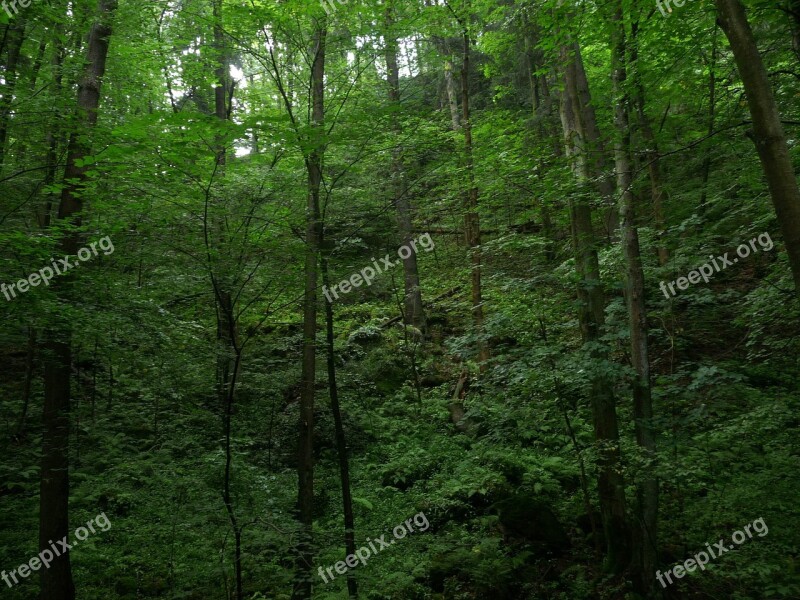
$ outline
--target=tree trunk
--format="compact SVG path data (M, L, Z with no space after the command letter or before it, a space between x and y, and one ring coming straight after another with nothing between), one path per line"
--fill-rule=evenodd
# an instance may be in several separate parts
M312 132L314 147L306 159L308 175L308 202L307 206L304 311L304 332L299 431L299 459L298 464L299 486L298 496L299 518L302 529L297 566L297 575L293 596L293 600L306 600L311 598L312 586L313 555L313 418L315 391L317 304L317 264L320 234L320 190L322 177L323 144L321 139L324 131L324 86L325 56L327 29L324 22L316 31L314 52L311 71Z
M745 90L753 122L753 138L766 178L786 247L797 293L800 297L800 194L780 117L765 67L760 55L743 6L739 0L715 0L718 13L718 22L729 40Z
M612 78L614 97L614 120L617 133L615 144L615 158L617 178L617 188L620 192L621 239L626 272L624 290L628 308L632 366L636 374L632 384L634 424L637 442L646 458L647 467L637 479L637 522L633 530L633 580L638 592L651 599L658 592L654 575L657 565L658 480L648 470L654 466L656 455L655 437L651 427L653 416L648 347L648 330L644 281L635 211L635 198L631 188L633 183L630 155L629 97L625 90L627 74L625 28L621 4L618 3L612 18Z
M62 116L59 110L55 108L53 114L48 117L48 124L46 136L47 151L45 157L46 169L44 179L44 188L49 188L55 181L57 167L59 138L63 137L61 131ZM62 89L62 82L63 78L62 67L65 54L63 45L59 36L55 36L55 47L52 62L52 67L54 75L54 93L56 97L60 97ZM40 227L45 228L50 226L54 196L53 192L47 192L46 198L41 205L37 205L37 221Z
M459 131L461 128L460 118L458 108L458 103L457 90L453 74L454 65L451 57L449 55L445 60L445 65L444 69L446 89L448 101L451 117L452 127L454 131Z
M543 60L541 51L536 48L538 33L533 24L528 21L527 17L523 13L522 20L522 25L524 32L524 40L526 69L529 81L530 98L534 117L531 122L531 128L535 127L541 141L545 142L548 138L555 138L553 114L553 102L547 81L547 76L539 77L534 74ZM554 230L549 205L544 201L540 201L540 212L545 243L545 259L549 263L555 260ZM547 169L549 165L545 159L539 159L540 168ZM560 142L556 141L555 146L560 152ZM532 140L528 145L533 146Z
M36 369L36 364L37 334L34 327L28 326L28 344L26 356L26 371L23 389L23 404L15 435L18 440L22 440L25 435L25 430L31 397L33 380Z
M232 468L232 419L238 373L241 362L241 349L238 338L236 308L231 289L232 279L228 265L222 264L217 268L209 257L209 265L216 306L218 351L217 360L217 377L218 395L222 408L225 461L223 484L223 499L234 536L234 569L236 584L236 600L243 600L243 586L241 532L231 496ZM215 104L215 115L222 123L229 119L229 95L231 91L228 57L223 26L222 0L215 0L213 4L213 34L216 63L214 96ZM220 178L224 177L226 161L225 139L220 135L217 140L216 156L217 172ZM215 212L212 221L213 235L218 246L221 251L225 243L224 220ZM206 229L206 244L211 243ZM203 225L208 229L209 224L206 218ZM208 256L212 256L212 249L208 247ZM211 198L206 198L207 204Z
M574 46L575 66L575 83L577 90L578 106L581 113L581 119L584 129L583 137L587 152L590 168L596 181L596 186L607 206L602 212L605 237L610 241L616 236L619 225L619 218L618 209L613 197L614 190L613 177L607 164L606 149L597 124L596 112L592 103L588 81L579 47L576 42Z
M564 91L561 98L561 116L567 155L571 160L580 190L569 201L573 245L580 282L578 286L579 318L583 342L590 347L589 356L596 361L607 360L607 352L601 349L600 339L604 323L605 300L601 280L590 206L588 200L591 171L586 152L585 131L582 121L586 114L581 108L579 93L578 69L580 48L576 44L562 48L561 57L564 70ZM589 394L594 426L595 440L598 446L598 492L606 542L607 568L614 573L622 573L629 561L629 545L623 477L621 473L618 427L613 383L603 369L595 368L592 375Z
M17 69L21 50L25 37L26 20L19 19L13 24L9 24L9 36L7 58L4 68L3 75L4 84L2 88L2 97L0 97L0 171L2 171L5 157L5 150L10 123L12 104L18 76Z
M41 470L39 551L50 549L50 540L60 540L70 535L68 506L69 490L69 431L70 385L71 355L69 338L56 337L59 333L69 335L63 331L49 331L44 372L43 448ZM40 574L41 600L75 600L75 590L72 576L69 550L53 560L49 569L43 569Z
M523 14L521 25L524 31L524 63L529 85L530 97L532 105L532 113L535 118L539 115L540 100L539 78L536 74L538 53L535 48L535 44L531 31L532 27ZM544 130L542 120L538 121L540 135L544 136Z
M69 419L71 384L71 334L70 323L61 321L47 333L44 371L43 448L41 471L39 550L50 549L50 540L59 540L69 535ZM78 88L78 130L72 132L69 140L64 180L58 214L59 220L66 220L76 227L81 223L82 200L76 193L84 180L86 168L75 164L91 153L91 147L85 133L97 123L101 87L112 30L111 21L117 6L117 0L99 0L98 19L93 25L88 38L86 67ZM75 600L75 591L71 570L70 556L68 549L54 560L50 568L41 570L41 600ZM68 255L76 254L80 242L78 233L72 232L62 236L59 244L61 253ZM60 286L54 282L56 293L73 296L61 287L69 282L63 279Z
M557 403L561 409L564 418L566 431L571 440L579 467L580 482L585 511L589 521L595 552L599 557L602 553L601 539L599 535L599 527L591 501L589 490L588 479L586 474L585 463L582 452L584 448L579 442L576 435L569 416L567 396L564 392L560 378L556 375L554 379L554 385ZM538 318L542 340L546 346L548 342L546 326L543 317ZM553 373L557 373L557 363L551 354L548 358L549 366ZM571 409L576 410L575 402Z
M36 55L33 61L29 76L28 88L27 91L30 98L35 97L36 91L36 86L43 61L48 42L47 37L43 35L39 43ZM33 140L28 137L22 137L17 141L16 164L23 165L26 157L29 145ZM2 163L2 158L3 154L0 152L0 163Z
M712 51L709 65L709 102L707 128L707 135L710 139L714 131L716 106L716 81L715 72L717 56L717 35L718 29L715 27L712 45ZM704 220L706 207L707 193L707 186L710 175L711 159L711 154L714 143L709 140L705 145L704 157L702 165L702 188L699 206L699 212L702 220Z
M482 372L486 369L486 362L490 355L488 346L483 338L484 330L484 318L482 298L481 266L482 262L481 239L480 223L478 209L478 189L475 181L473 155L472 133L470 115L470 95L469 82L470 60L470 48L471 40L467 29L467 25L463 25L463 61L461 74L462 92L462 127L464 134L464 146L465 164L467 172L468 189L465 195L465 239L469 253L471 270L472 308L473 323L476 335L480 336L478 355L478 361Z
M336 376L334 344L334 316L331 302L325 302L326 328L326 338L328 385L335 428L335 434L340 473L345 531L345 546L347 555L355 555L356 550L355 539L355 528L346 440L341 414ZM347 571L347 584L349 596L353 598L358 598L357 582L352 570ZM331 288L328 273L328 259L322 255L321 260L321 267L323 284L327 289ZM322 234L320 240L320 246L324 245Z
M644 88L641 77L641 67L639 63L638 42L638 22L634 21L631 25L631 37L630 60L633 70L634 88L636 93L635 104L639 124L646 147L644 154L647 165L651 188L651 202L654 224L657 236L657 255L659 264L664 267L670 257L664 241L665 229L665 222L663 206L663 189L658 144L654 134L651 122L645 110L646 105Z
M404 183L405 181L402 162L403 149L397 146L392 152L391 183L394 204L396 208L400 236L404 245L409 248L413 238L412 211ZM414 326L424 333L426 329L425 317L421 292L416 252L411 252L407 258L402 259L404 271L404 322ZM386 31L385 38L386 43L385 54L387 66L388 94L389 103L392 108L399 110L400 95L398 63L397 59L398 45L392 29L393 25L393 9L387 5L385 16ZM399 121L394 117L393 127L396 134L400 133ZM399 134L395 139L399 142Z

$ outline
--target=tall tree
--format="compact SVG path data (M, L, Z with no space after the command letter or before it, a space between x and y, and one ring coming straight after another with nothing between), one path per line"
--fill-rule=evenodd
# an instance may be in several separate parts
M597 364L606 358L599 342L605 322L605 303L589 199L592 174L586 147L591 147L584 122L588 115L581 108L579 65L580 47L575 43L561 48L564 89L561 96L561 115L566 151L580 188L569 202L573 246L580 280L578 285L579 319L583 341L592 360ZM626 518L626 504L620 464L619 432L613 383L605 369L595 366L591 369L590 396L595 439L599 449L598 470L598 493L606 543L607 566L612 572L620 573L627 567L629 560L629 536Z
M652 213L657 236L657 256L660 265L665 265L669 259L669 255L665 242L664 194L662 172L658 144L649 115L646 110L646 103L645 90L643 82L642 64L639 55L639 22L634 20L631 25L630 62L632 73L632 80L634 91L633 103L635 107L639 125L645 146L644 155L646 161L650 183Z
M4 163L5 151L12 111L12 105L18 77L18 69L21 51L25 39L26 29L26 20L18 19L13 23L8 25L7 31L8 35L6 58L4 62L2 76L3 80L2 93L0 97L0 171Z
M457 88L453 74L454 66L452 55L448 54L445 58L444 67L444 73L447 101L451 117L451 122L453 131L460 131L461 127L461 120L458 108L458 97Z
M464 194L464 213L465 239L470 262L472 315L474 331L478 337L478 361L483 372L487 367L486 361L490 358L489 348L484 336L484 318L482 284L482 257L480 219L478 209L479 192L475 176L470 99L470 73L471 37L469 29L470 18L469 11L460 16L447 4L462 30L462 59L461 76L462 118L461 125L464 141L464 161L467 178L467 188Z
M761 161L786 247L796 291L800 297L800 193L778 109L765 67L757 46L743 6L739 0L715 0L720 26L728 38L744 87L753 123L752 138Z
M43 428L41 469L39 550L49 550L52 540L60 540L69 535L69 441L72 355L70 324L61 319L47 334L44 368L44 389ZM97 124L101 85L104 76L112 29L112 20L117 7L117 0L99 0L98 16L89 33L85 69L78 88L77 105L79 118L69 140L64 178L65 185L62 191L57 218L73 227L60 238L59 249L65 255L75 255L79 249L80 239L79 230L83 202L79 192L86 177L87 167L82 166L82 160L91 153L91 144L86 134ZM69 551L67 550L54 560L50 568L41 570L41 600L74 600L75 594Z
M576 50L574 54L574 76L578 102L576 106L581 114L581 122L584 129L583 138L588 161L588 166L594 177L596 186L606 207L601 212L603 228L606 237L609 241L616 236L619 225L618 207L614 201L614 176L608 164L606 144L601 134L597 121L596 110L593 103L583 59L580 49L576 43Z
M305 158L308 180L308 190L306 212L305 287L303 309L303 350L301 384L299 437L299 459L298 464L299 486L298 496L299 518L302 529L297 567L297 578L293 595L294 600L310 599L312 589L313 543L313 474L314 468L313 443L316 358L317 296L318 279L317 266L320 243L320 195L324 146L324 86L327 27L326 17L321 17L317 22L311 66L311 150Z
M715 27L712 44L710 59L706 61L709 73L708 90L708 105L707 124L706 131L709 138L713 135L715 126L717 95L716 84L716 74L715 72L718 54L718 34L719 28ZM702 166L702 187L699 205L699 211L701 218L705 216L706 203L709 177L710 178L713 143L707 143L705 148Z
M648 343L648 330L644 280L636 216L635 196L632 190L633 182L630 150L631 140L629 117L630 96L626 88L628 50L626 46L626 34L621 1L617 1L611 16L611 59L616 135L614 148L618 189L620 196L621 242L625 265L624 291L627 302L632 366L635 373L632 383L633 411L636 439L645 456L648 469L643 469L637 480L636 522L633 528L633 578L638 591L649 598L657 592L654 576L657 564L658 481L653 474L646 471L654 464L656 456L655 436L652 427L653 414Z
M400 93L397 38L394 29L394 7L388 3L385 10L385 58L387 66L388 99L390 108L394 111L393 126L396 143L399 144L400 124L398 119L400 107ZM403 164L403 149L399 145L393 148L390 186L397 215L400 236L403 244L408 248L413 238L412 217L412 210L405 184ZM404 274L404 322L413 326L424 332L426 327L416 252L411 252L408 257L402 259Z
M234 299L232 265L217 259L225 254L227 220L222 200L212 201L212 190L210 185L206 190L206 208L203 221L206 252L216 308L217 334L217 377L218 396L222 410L223 432L225 451L225 464L223 482L223 499L234 536L234 569L236 585L236 600L243 600L242 547L242 529L238 521L231 493L232 473L232 424L237 382L242 355L242 350L238 330L237 307ZM223 0L214 0L212 8L213 14L213 43L215 67L214 113L221 125L229 121L233 94L228 51L223 24ZM220 132L216 141L214 174L224 178L227 159L227 151L224 134ZM208 219L210 207L214 214Z
M343 424L336 376L334 318L332 302L326 301L325 306L326 330L326 346L328 385L335 430L335 435L341 483L345 534L345 548L348 555L355 555L356 550L355 537L355 523L351 488L350 471L345 431ZM351 598L358 598L358 588L354 573L350 569L347 573L347 582L348 592ZM321 253L321 268L323 284L326 288L330 287L327 256ZM320 246L324 248L324 229L320 239Z

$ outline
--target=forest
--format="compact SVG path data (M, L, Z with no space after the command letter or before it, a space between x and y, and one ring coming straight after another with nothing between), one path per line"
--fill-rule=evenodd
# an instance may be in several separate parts
M0 597L12 600L693 600L800 599L800 137L800 0L1 0L0 22Z

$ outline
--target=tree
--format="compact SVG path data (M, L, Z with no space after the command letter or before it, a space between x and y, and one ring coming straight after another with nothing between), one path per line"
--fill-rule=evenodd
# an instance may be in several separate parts
M62 319L47 335L44 372L45 399L43 413L43 426L41 474L39 549L49 549L51 540L60 540L69 534L69 443L72 354L70 324ZM80 116L79 127L71 132L69 141L64 179L66 183L62 191L57 219L73 227L60 240L58 249L66 255L76 255L80 244L79 231L83 202L79 194L81 183L85 181L87 168L81 163L91 152L91 147L84 137L97 123L101 89L112 31L111 21L117 7L117 0L99 0L97 21L92 25L88 38L86 67L78 88L77 108ZM41 600L75 600L75 591L71 569L69 550L54 560L50 568L41 570Z
M797 294L800 296L800 194L780 116L765 67L758 49L743 6L739 0L715 0L719 24L729 41L743 84L753 122L752 138L762 165L785 244Z
M17 19L13 24L9 24L4 33L4 42L6 35L9 39L7 45L6 60L3 66L3 77L4 83L0 100L0 171L4 163L5 151L11 117L11 109L18 76L18 65L22 46L25 40L27 22L23 19Z
M397 216L400 235L403 245L409 247L413 237L412 210L406 189L403 165L403 148L400 146L393 148L390 187ZM398 45L394 29L394 8L387 4L385 15L385 58L387 66L388 97L390 109L394 112L393 129L397 137L400 133L399 113L400 107L400 92L398 58ZM422 332L426 329L416 252L411 252L408 257L402 259L404 272L404 322L414 326Z
M447 4L449 9L461 28L462 42L461 88L462 102L461 128L464 141L464 162L467 178L467 183L463 201L465 238L470 264L472 317L474 330L478 338L478 361L482 372L487 368L486 362L490 357L490 352L484 336L484 315L481 271L482 259L480 217L478 210L479 192L475 176L470 99L470 68L471 38L469 28L469 14L460 16ZM448 86L448 95L452 107L452 95ZM453 127L456 128L456 122L453 118Z
M233 284L232 265L213 260L213 256L225 253L227 215L222 214L224 207L208 206L222 203L212 201L212 189L210 184L206 191L203 225L208 267L216 306L217 336L217 376L218 396L222 410L225 451L225 465L223 483L223 499L234 536L234 568L236 584L236 600L243 600L242 551L242 530L237 518L231 494L232 466L232 423L237 381L242 358L242 347L239 338L237 317L238 307L232 291ZM229 60L223 24L223 0L213 0L213 33L215 60L214 113L221 126L229 120L233 95ZM220 132L215 149L214 174L222 178L225 174L227 148L224 135ZM209 208L213 209L213 215L209 220Z
M600 448L598 490L601 513L605 535L608 567L612 572L621 573L628 565L630 552L623 478L620 467L619 433L613 384L609 374L598 364L607 357L599 343L605 320L605 301L599 267L591 209L588 202L589 183L593 175L587 153L592 141L587 139L585 122L594 116L581 108L587 106L579 94L580 84L579 67L581 63L579 46L575 43L561 48L564 89L561 96L561 114L566 150L579 186L576 197L570 197L569 204L573 246L578 276L579 319L583 342L588 349L587 354L595 363L591 370L589 395L594 426L595 441Z
M334 317L332 303L326 300L325 305L326 333L326 344L328 383L332 413L334 421L336 445L341 483L345 537L345 547L348 555L355 555L356 550L355 537L355 523L351 487L350 471L345 431L342 419L336 375ZM358 588L356 579L352 571L347 572L347 582L348 592L351 598L358 598ZM327 289L330 285L327 257L321 253L321 268L323 284ZM320 238L320 245L324 246L323 233Z
M629 318L631 362L635 375L631 384L633 399L633 415L637 444L641 447L648 465L654 464L656 453L655 435L652 428L653 414L650 373L647 313L645 298L645 285L638 232L630 152L631 139L628 109L630 105L630 97L626 88L627 71L627 50L625 26L621 1L613 7L610 21L611 29L611 58L616 136L614 148L617 178L617 188L620 194L621 242L625 266L624 288ZM654 575L658 559L657 530L658 508L658 481L652 473L643 472L637 479L636 523L633 529L633 578L639 592L651 598L656 592ZM653 185L658 188L656 179Z
M324 115L324 87L327 20L323 17L317 22L311 68L311 150L305 160L308 176L308 203L306 209L305 289L303 307L303 353L301 383L298 474L299 478L298 507L302 529L297 566L297 580L293 595L296 600L311 598L313 563L313 476L314 468L313 443L316 358L317 303L318 274L317 270L320 242L320 193L322 178Z

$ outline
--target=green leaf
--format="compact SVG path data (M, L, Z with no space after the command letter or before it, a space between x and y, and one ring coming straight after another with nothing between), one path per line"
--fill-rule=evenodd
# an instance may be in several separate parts
M362 506L363 506L369 510L373 510L374 509L374 505L368 500L364 498L357 497L353 496L353 501Z

